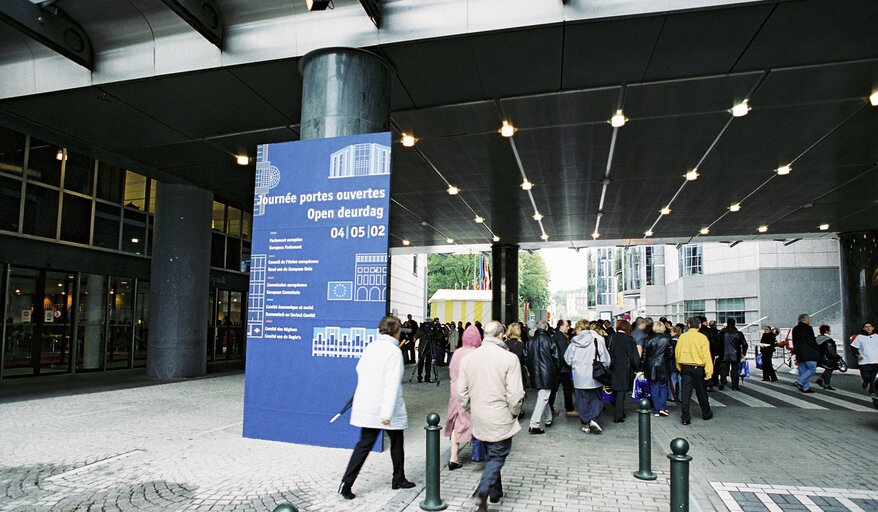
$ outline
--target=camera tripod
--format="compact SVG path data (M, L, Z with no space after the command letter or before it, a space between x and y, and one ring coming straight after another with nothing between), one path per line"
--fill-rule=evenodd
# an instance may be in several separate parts
M431 337L427 337L424 347L419 352L418 362L415 364L409 379L409 384L412 384L421 362L424 355L428 353L432 355L431 360L432 373L435 379L436 386L438 387L440 382L439 376L437 370L436 362L435 345ZM430 368L427 369L429 372Z

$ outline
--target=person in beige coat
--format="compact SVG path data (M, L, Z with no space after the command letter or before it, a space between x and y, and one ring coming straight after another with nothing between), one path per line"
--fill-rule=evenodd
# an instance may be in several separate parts
M519 360L506 346L502 339L504 330L502 324L493 320L484 329L485 336L480 347L471 352L461 363L457 383L457 398L464 410L471 413L474 436L483 442L486 452L486 463L477 489L473 496L479 511L486 511L488 497L495 504L502 496L501 470L511 449L512 436L521 430L518 419L525 393L523 387Z

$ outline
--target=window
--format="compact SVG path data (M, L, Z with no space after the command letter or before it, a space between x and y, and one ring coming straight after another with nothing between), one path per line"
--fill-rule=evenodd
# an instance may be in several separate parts
M123 201L126 206L141 210L145 210L146 206L147 192L147 178L131 171L126 171L125 176L125 180L124 197Z
M155 214L157 181L151 178L150 182L148 204L148 212L151 214Z
M229 237L227 238L226 261L225 268L236 271L240 270L241 262L241 240L237 238Z
M252 215L246 212L242 212L242 222L241 237L246 240L250 240L252 232Z
M4 177L0 177L0 230L17 232L19 224L19 213L22 181Z
M738 325L745 325L745 298L731 298L729 299L717 299L717 324L724 324L729 318L733 318Z
M94 172L94 161L90 158L68 151L65 166L64 189L70 191L91 195L92 193L92 183Z
M61 148L47 143L31 137L28 165L27 179L34 180L53 186L60 186L60 181L63 153L62 158L58 158Z
M705 316L705 300L684 300L684 316L688 318L694 316Z
M615 252L615 248L609 247L607 248L598 248L595 250L596 258L596 293L597 305L611 305L615 304L616 289L617 283L615 276L615 267L616 263Z
M211 229L219 231L225 231L225 205L221 203L214 201L213 203Z
M702 245L685 245L679 249L680 265L680 273L681 277L703 274L702 261Z
M65 193L63 199L61 229L61 239L64 240L84 244L89 244L90 235L92 200L83 198L69 193Z
M56 234L58 210L59 191L34 184L28 184L25 197L25 209L23 233L54 239Z
M98 198L117 203L121 203L122 197L123 179L124 175L121 169L105 162L99 162L96 195Z
M212 267L223 268L225 263L225 243L226 237L222 234L214 232L212 233L211 246L211 262L210 264Z
M418 274L418 257L417 255L413 255L413 269L412 271L413 275L417 276Z
M0 171L18 175L21 175L24 160L25 136L16 132L0 127Z
M655 285L655 275L654 252L654 247L645 247L644 251L645 269L645 277L646 285Z
M146 240L146 222L147 218L146 214L125 208L124 215L122 238L122 242L121 246L123 251L137 254L145 254Z
M119 246L119 234L121 215L121 207L116 205L110 205L95 201L94 231L93 236L93 245L97 247L102 247L107 249L118 250Z
M230 206L228 209L228 216L227 233L233 236L237 237L241 237L241 210Z
M624 276L625 280L625 289L630 290L636 290L641 288L642 258L641 248L635 247L625 249L625 272Z

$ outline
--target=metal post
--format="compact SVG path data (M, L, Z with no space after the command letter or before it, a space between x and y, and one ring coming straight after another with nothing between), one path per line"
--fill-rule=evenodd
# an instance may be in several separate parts
M693 457L686 455L690 447L688 442L682 438L676 438L670 444L672 453L667 455L670 460L670 510L673 512L689 512L689 463Z
M288 503L284 503L277 506L273 511L274 512L299 512L298 508L293 505Z
M438 426L440 419L439 415L435 413L429 413L426 418L428 424L425 428L426 432L426 462L425 475L426 485L425 498L420 504L421 510L434 511L443 510L447 508L447 504L441 499L440 494L439 467L440 469L439 454L439 440L441 427Z
M639 417L639 470L633 473L634 477L643 480L654 480L658 477L651 471L651 408L650 401L645 398L639 401L639 407L638 411Z

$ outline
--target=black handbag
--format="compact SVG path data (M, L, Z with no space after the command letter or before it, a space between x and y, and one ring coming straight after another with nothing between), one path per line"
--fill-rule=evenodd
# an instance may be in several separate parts
M604 385L610 386L612 382L612 376L610 372L603 364L598 357L599 348L596 340L594 341L595 347L595 353L593 361L592 378Z

